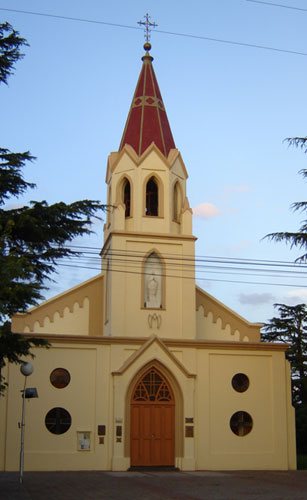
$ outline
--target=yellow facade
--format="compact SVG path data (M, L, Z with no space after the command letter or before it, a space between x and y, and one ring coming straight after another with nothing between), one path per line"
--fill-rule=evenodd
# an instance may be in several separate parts
M26 401L25 470L126 470L135 463L155 464L167 438L171 451L165 464L183 470L296 469L294 413L291 403L290 372L285 356L286 345L260 343L260 324L251 324L196 286L194 276L195 238L192 233L192 214L186 192L187 171L178 150L172 147L166 157L153 141L142 154L137 154L130 144L124 144L120 151L111 154L108 161L106 179L110 208L104 230L104 244L101 252L102 270L98 276L13 318L12 331L47 338L52 345L50 350L35 348L34 372L27 385L37 388L40 398ZM0 406L1 441L0 446L0 470L16 470L19 466L19 457L21 396L24 381L17 366L10 366L5 368L9 389ZM157 425L148 417L143 417L151 436L140 435L134 440L136 422L132 409L133 400L139 411L138 415L150 415L151 407L158 415L161 408L174 406L170 437L157 436ZM144 384L148 373L157 380L161 379L172 395L171 405L165 399L147 401L135 398L137 384ZM70 417L70 424L64 433L55 433L47 416L50 411L58 408L66 410ZM71 378L65 387L55 387L49 376L58 368L65 369ZM56 416L53 423L61 429L60 417ZM143 65L152 64L148 56ZM139 454L138 460L132 459L133 453ZM151 425L156 425L151 435Z

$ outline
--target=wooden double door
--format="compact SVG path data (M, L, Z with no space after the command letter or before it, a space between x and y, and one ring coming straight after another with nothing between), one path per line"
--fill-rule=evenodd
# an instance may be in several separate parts
M167 381L155 368L151 368L145 374L137 383L133 392L131 402L131 431L130 435L131 443L131 466L174 466L175 422L175 405L173 393Z

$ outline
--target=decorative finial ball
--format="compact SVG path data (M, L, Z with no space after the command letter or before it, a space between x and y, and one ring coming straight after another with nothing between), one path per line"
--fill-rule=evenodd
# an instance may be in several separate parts
M151 44L148 42L147 41L144 45L144 50L146 51L150 51L151 49Z
M25 362L20 366L20 370L21 372L24 376L28 376L32 374L34 369L33 364L29 362Z

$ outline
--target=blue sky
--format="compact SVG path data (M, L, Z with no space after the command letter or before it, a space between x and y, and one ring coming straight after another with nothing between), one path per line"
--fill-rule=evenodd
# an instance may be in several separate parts
M306 135L306 104L307 56L168 34L159 31L186 34L307 53L306 11L282 8L245 0L158 0L147 4L143 1L65 0L0 0L1 20L10 22L30 44L7 87L1 87L1 117L0 126L1 146L14 151L30 150L38 159L25 170L26 179L37 183L37 190L27 194L23 201L46 199L50 203L62 200L68 202L85 198L106 201L105 172L108 154L118 148L141 65L143 34L141 30L5 11L1 9L13 9L99 21L136 27L147 11L159 26L151 37L154 66L176 145L180 151L189 174L188 193L190 204L195 210L193 231L197 238L196 256L293 261L301 253L283 245L260 240L269 232L297 230L302 216L288 210L292 202L306 199L306 185L297 172L307 166L307 158L302 151L287 147L283 140L287 137ZM199 275L198 284L227 305L251 321L265 321L274 315L273 302L295 303L307 301L306 279L298 274L297 277L249 276L246 264L240 274L213 273L212 267ZM61 292L98 272L94 270L60 267L60 272L46 296ZM97 236L76 243L100 248L102 244L102 225L96 224ZM302 0L288 0L277 3L304 9L307 3Z

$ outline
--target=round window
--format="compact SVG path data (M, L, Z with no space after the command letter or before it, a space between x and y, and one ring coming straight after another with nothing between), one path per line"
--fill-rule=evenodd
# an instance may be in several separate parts
M53 386L60 389L66 387L70 382L70 375L68 371L66 369L62 368L56 368L51 372L50 377L50 381Z
M60 407L57 407L50 410L47 414L45 418L45 424L47 428L51 433L56 434L62 434L67 432L71 425L71 417L68 411Z
M249 385L249 381L248 377L244 374L243 373L239 373L235 375L234 375L232 379L232 387L238 392L244 392L248 389Z
M252 418L247 412L243 411L239 411L235 413L231 416L230 423L230 427L232 431L232 432L238 436L242 437L250 433L252 429L253 425L253 421Z

